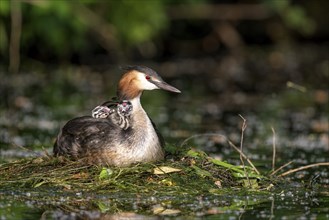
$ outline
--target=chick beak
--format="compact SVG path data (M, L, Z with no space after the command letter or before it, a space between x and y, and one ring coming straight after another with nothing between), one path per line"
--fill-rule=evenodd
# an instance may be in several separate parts
M159 88L164 90L177 93L181 93L181 91L174 87L163 81L150 81L154 84Z

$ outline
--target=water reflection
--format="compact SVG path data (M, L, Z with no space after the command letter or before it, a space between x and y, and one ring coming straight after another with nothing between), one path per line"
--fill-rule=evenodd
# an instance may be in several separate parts
M151 196L131 195L127 197L123 195L121 198L114 198L110 195L81 194L77 199L74 195L66 195L59 192L54 192L50 198L48 193L11 193L9 196L8 193L0 192L1 198L0 202L1 210L0 214L3 219L134 219L164 219L164 217L178 219L217 219L235 219L244 218L248 219L256 216L261 219L282 218L308 218L327 219L329 203L325 197L319 197L314 192L305 190L302 186L291 184L279 190L271 195L258 193L229 193L226 195L202 195L194 197L187 196L187 198L181 197L181 201L173 197L162 197L162 198ZM34 201L33 196L45 197L45 199ZM24 200L16 200L19 198L24 198Z

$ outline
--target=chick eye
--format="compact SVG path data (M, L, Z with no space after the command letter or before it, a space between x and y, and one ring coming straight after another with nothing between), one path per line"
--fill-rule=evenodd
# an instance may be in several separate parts
M152 78L148 75L147 75L144 77L148 80L150 80Z

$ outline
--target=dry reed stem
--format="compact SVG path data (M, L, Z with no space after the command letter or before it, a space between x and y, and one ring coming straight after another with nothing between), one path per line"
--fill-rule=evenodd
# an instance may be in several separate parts
M242 155L244 159L246 159L249 164L254 170L259 176L260 174L260 172L258 170L253 164L247 156L242 152L238 149L239 148L235 146L231 141L227 140L230 146L234 148L234 149L240 153L240 155Z
M244 136L244 132L247 126L246 121L246 120L243 116L239 114L239 116L243 121L243 123L241 129L240 147L240 152L241 150L240 156L240 160L242 164L244 172L250 187L252 187L252 185L247 172L246 171L245 164L243 158L241 154L243 151L243 144Z
M274 209L275 205L274 207L275 203L275 199L273 198L271 202L270 218L269 220L272 220L274 216Z
M271 127L273 135L273 143L272 147L273 151L272 160L272 171L273 173L275 169L276 153L276 135L275 131L273 127Z
M275 171L271 172L270 176L272 176L281 170L285 167L289 165L294 162L293 160L281 166L277 169Z
M283 173L279 175L278 176L278 177L282 177L290 174L293 173L303 170L314 167L319 166L329 166L329 162L323 162L319 163L311 164L304 166L302 166L298 168L292 169Z

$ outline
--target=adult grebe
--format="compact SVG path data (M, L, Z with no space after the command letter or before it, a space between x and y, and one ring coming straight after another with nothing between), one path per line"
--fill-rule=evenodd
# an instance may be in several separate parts
M123 129L108 118L94 118L90 116L86 116L75 118L67 122L61 130L57 137L53 150L55 156L66 156L76 160L80 159L91 164L100 164L118 166L128 166L135 163L142 162L152 162L164 159L164 153L163 149L164 141L140 103L140 98L144 90L148 90L161 89L177 93L181 93L178 89L168 84L153 70L147 67L139 66L130 66L125 69L125 72L119 82L117 92L118 100L125 100L130 102L132 106L131 112L129 114L129 125L127 129Z

